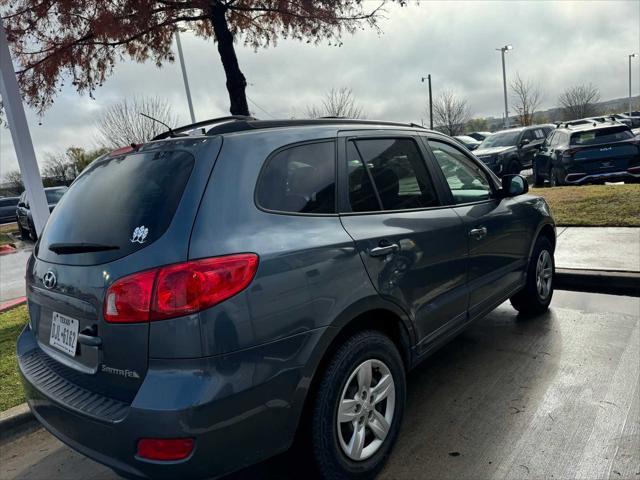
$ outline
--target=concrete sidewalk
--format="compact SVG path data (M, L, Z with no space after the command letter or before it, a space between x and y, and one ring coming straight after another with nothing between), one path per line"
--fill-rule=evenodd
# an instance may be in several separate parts
M640 272L640 228L596 227L557 227L557 245L555 254L556 268L597 270L627 272Z
M555 254L556 266L556 288L560 289L640 296L640 228L580 227L557 227L557 245Z

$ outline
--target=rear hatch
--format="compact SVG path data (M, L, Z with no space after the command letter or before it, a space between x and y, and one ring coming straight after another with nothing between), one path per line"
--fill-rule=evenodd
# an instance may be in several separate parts
M108 287L122 277L162 265L185 261L188 254L189 237L197 209L221 143L221 138L171 140L151 143L136 151L100 159L85 170L76 180L58 203L49 220L27 268L27 291L32 327L42 351L57 362L66 366L61 372L72 372L72 381L89 390L126 402L132 401L146 373L148 361L149 323L144 321L132 323L109 323L104 320L103 304Z
M633 166L637 166L640 161L640 147L630 130L625 126L615 126L604 128L581 132L576 132L571 135L570 151L575 162L572 171L590 174L625 171Z

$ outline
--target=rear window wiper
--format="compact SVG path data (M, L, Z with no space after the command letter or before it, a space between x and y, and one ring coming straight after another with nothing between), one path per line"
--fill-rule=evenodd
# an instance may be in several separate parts
M57 254L68 254L114 250L121 248L115 245L109 245L93 243L54 243L48 246L49 250Z

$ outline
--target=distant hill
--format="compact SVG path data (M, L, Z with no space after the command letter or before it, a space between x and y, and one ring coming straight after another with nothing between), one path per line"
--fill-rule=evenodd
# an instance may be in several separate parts
M628 97L601 101L596 103L597 111L601 114L609 114L626 112L628 109ZM549 109L536 112L536 123L551 123L563 120L563 112L561 107L555 107ZM490 131L495 131L503 128L503 117L486 117L487 127ZM632 99L632 106L635 110L639 110L640 96L634 96ZM516 125L516 118L510 115L510 121L511 125Z

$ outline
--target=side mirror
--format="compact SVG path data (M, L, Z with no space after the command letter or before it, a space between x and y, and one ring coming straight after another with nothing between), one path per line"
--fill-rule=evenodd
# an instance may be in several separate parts
M520 147L523 147L531 143L531 140L527 139L522 139L520 143Z
M23 202L20 202L16 205L21 208L25 208L26 206L27 205Z
M504 175L501 180L502 182L501 196L504 198L508 197L512 197L523 194L527 193L529 190L529 186L527 180L523 176L519 175Z

